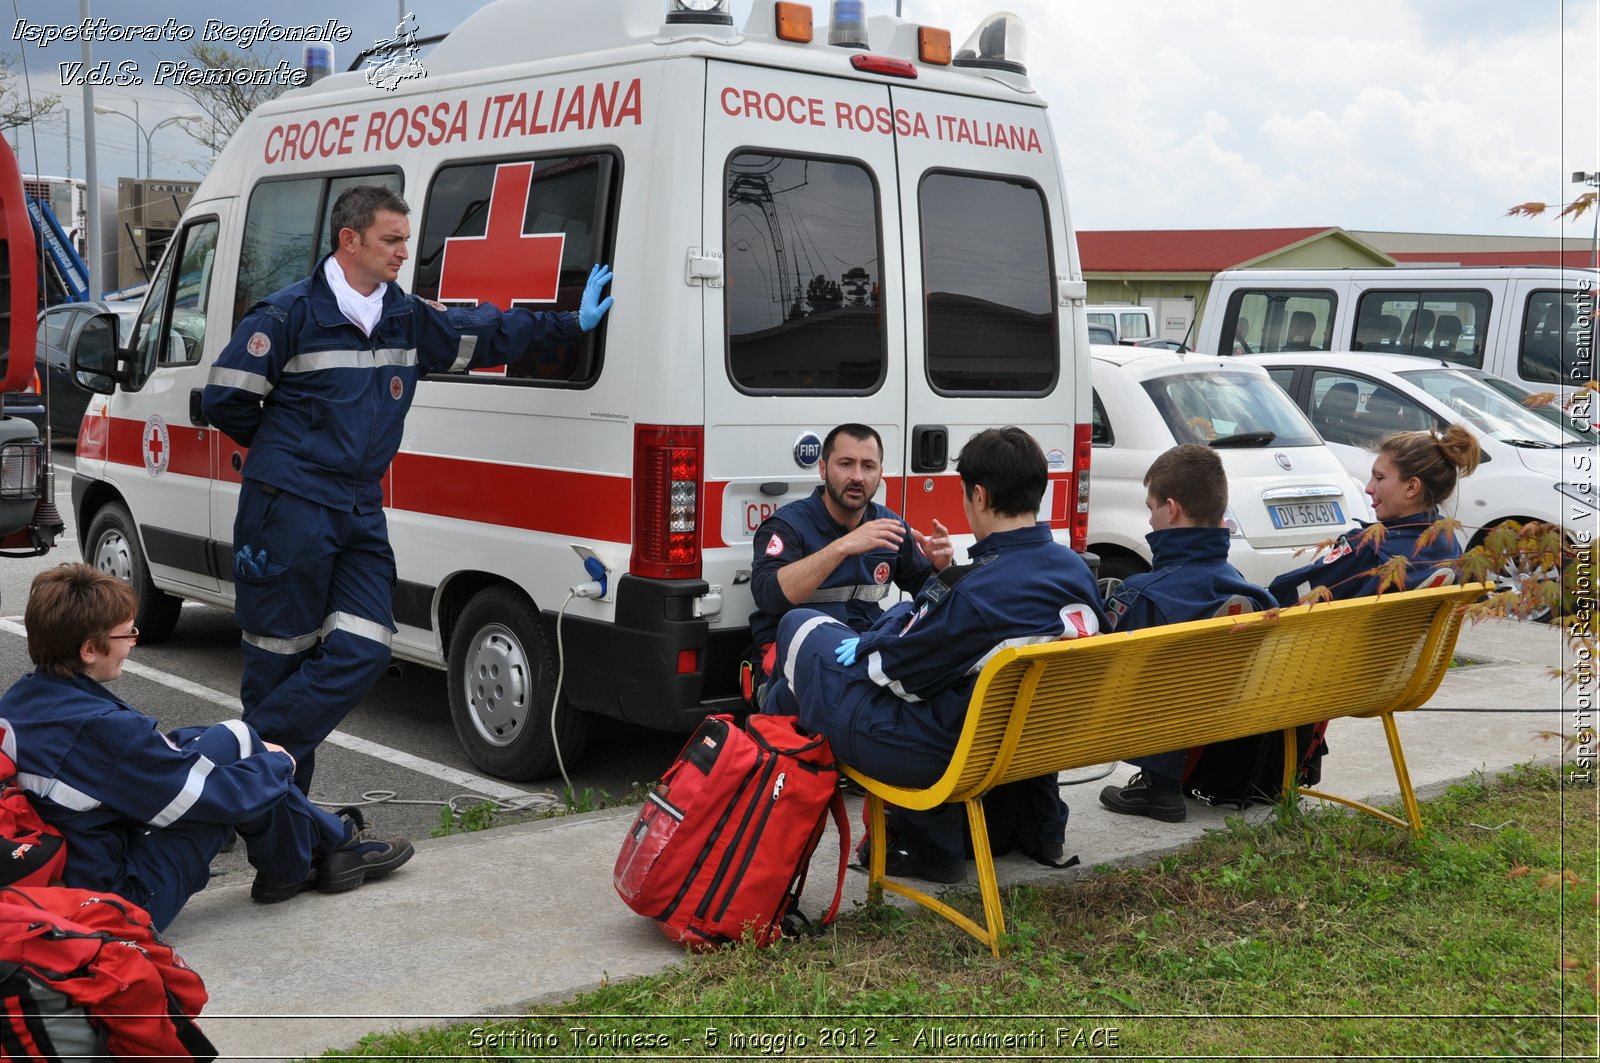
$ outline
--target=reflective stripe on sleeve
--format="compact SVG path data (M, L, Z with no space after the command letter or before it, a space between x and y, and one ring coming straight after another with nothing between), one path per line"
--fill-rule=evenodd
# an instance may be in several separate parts
M837 622L828 617L818 616L805 621L790 640L788 651L784 661L784 676L793 685L799 652L804 641L819 626Z
M264 376L246 371L214 366L208 376L208 384L240 390L265 397L273 390L273 386Z
M459 372L466 368L471 362L478 339L477 335L462 335L458 345L458 356L450 368L449 372Z
M160 828L168 827L182 817L197 801L204 788L206 779L215 767L215 763L208 758L200 756L191 767L182 788L172 801L149 821L151 825Z

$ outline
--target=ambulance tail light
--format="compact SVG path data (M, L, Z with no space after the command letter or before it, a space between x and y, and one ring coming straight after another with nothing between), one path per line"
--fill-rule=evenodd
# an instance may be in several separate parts
M673 0L671 9L666 17L666 23L671 24L732 25L733 19L728 9L730 0Z
M664 579L691 579L700 577L699 505L702 492L703 427L638 425L635 432L634 465L634 545L629 570L635 576Z
M1077 425L1074 434L1073 463L1073 474L1070 481L1068 517L1070 522L1070 546L1080 552L1087 549L1090 488L1090 463L1092 451L1092 426L1086 423Z
M828 44L835 46L864 49L869 48L865 7L865 0L832 0L830 18Z
M1018 16L1007 12L999 12L987 18L954 55L953 66L1003 70L1026 75L1025 57L1026 35L1024 24Z

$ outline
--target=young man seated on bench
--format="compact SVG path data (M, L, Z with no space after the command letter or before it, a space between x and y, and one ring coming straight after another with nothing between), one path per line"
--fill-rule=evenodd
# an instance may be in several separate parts
M1240 612L1270 609L1277 604L1265 589L1249 582L1227 561L1230 537L1223 523L1229 497L1226 476L1220 457L1209 447L1191 444L1174 447L1158 457L1144 476L1151 531L1146 537L1152 552L1152 571L1126 578L1105 606L1113 631L1126 631L1209 618L1236 606ZM1181 822L1187 817L1182 782L1187 750L1178 750L1129 761L1141 769L1125 787L1109 786L1101 791L1100 802L1115 813L1146 816L1166 822Z
M114 893L146 909L157 929L164 929L209 878L209 866L233 829L243 841L256 874L250 895L257 903L276 903L309 889L340 893L395 870L410 858L414 847L404 839L378 840L364 837L359 812L330 813L315 806L293 783L294 759L283 747L264 741L242 720L162 731L157 721L118 698L102 685L118 678L139 634L133 623L138 603L130 585L85 564L73 563L46 570L34 578L24 616L29 654L38 669L18 680L0 699L0 723L22 787L41 816L64 836L68 855L63 877L65 886Z
M839 759L885 782L914 788L929 785L945 771L957 743L978 672L999 648L1093 635L1106 624L1094 580L1085 562L1035 519L1048 481L1046 459L1036 440L1017 427L984 430L967 441L957 460L966 519L977 541L968 551L969 564L949 566L925 584L914 600L893 606L864 635L816 610L793 609L779 621L775 675L763 711L798 715L803 726L828 738ZM964 880L963 813L957 806L922 812L896 808L891 818L887 874L950 883ZM1061 856L1067 813L1054 774L1019 783L1031 836L1018 839L1029 855L1053 861Z

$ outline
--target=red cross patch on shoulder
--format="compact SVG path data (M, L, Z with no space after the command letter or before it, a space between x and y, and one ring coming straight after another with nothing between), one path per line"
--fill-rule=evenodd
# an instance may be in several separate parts
M271 351L271 339L263 332L257 331L251 336L246 345L247 352L254 357L261 358Z
M775 557L781 555L784 550L784 545L780 536L774 533L770 538L765 552L768 557Z

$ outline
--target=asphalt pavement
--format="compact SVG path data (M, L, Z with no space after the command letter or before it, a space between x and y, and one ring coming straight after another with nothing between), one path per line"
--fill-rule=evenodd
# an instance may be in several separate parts
M528 1003L555 1000L685 962L685 954L615 897L611 869L636 809L620 808L419 842L415 859L392 876L342 895L307 894L273 907L250 902L247 876L228 875L194 898L167 936L204 979L211 997L201 1024L226 1059L292 1059L350 1046L369 1032L515 1014ZM1573 732L1572 697L1551 674L1565 662L1561 633L1545 626L1494 620L1464 629L1457 652L1479 663L1453 670L1425 708L1396 718L1414 784L1424 796L1479 771L1494 773L1528 761L1558 762L1563 748L1539 732ZM1085 865L1149 861L1223 825L1225 811L1191 803L1188 821L1177 825L1111 815L1095 800L1101 786L1125 780L1133 769L1116 764L1107 778L1065 776L1063 793L1072 809L1066 847ZM1332 724L1322 786L1334 792L1384 801L1398 793L1379 721L1344 719ZM831 829L819 849L802 909L814 916L825 906L838 851ZM1016 856L998 860L1001 883L1069 879L1082 871L1053 871ZM852 871L846 879L845 914L865 902L865 874ZM1266 817L1271 810L1255 807L1246 817Z

